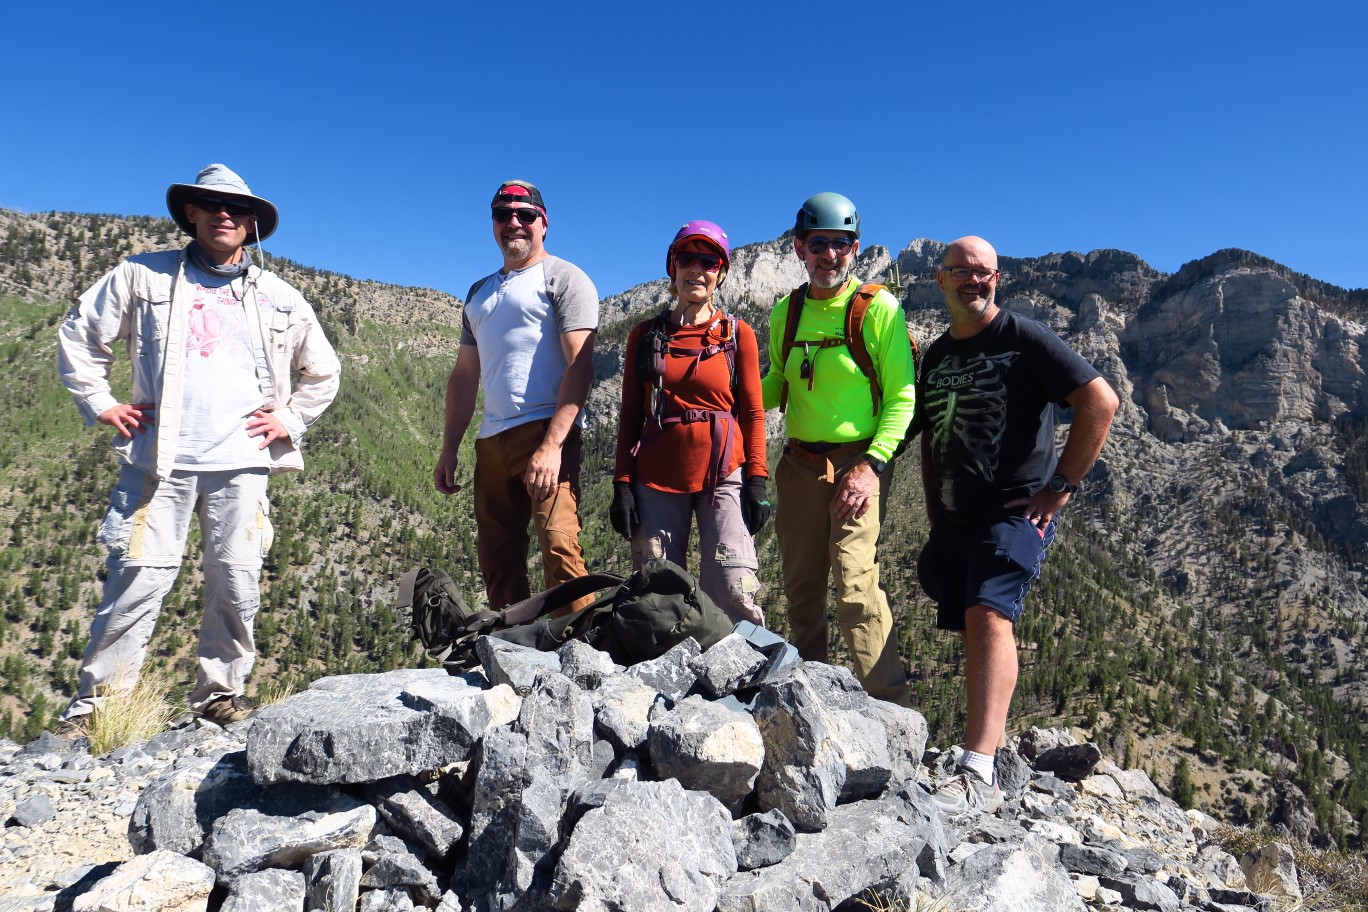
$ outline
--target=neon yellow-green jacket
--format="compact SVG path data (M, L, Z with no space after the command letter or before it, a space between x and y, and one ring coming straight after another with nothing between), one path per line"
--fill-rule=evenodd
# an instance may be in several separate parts
M761 384L765 409L777 408L787 379L786 433L802 441L842 443L873 437L867 453L888 461L903 438L913 415L915 403L915 366L901 307L892 294L882 290L872 299L863 324L863 332L883 390L882 412L875 414L870 385L845 346L809 349L811 384L799 376L804 356L803 342L843 336L846 305L861 283L851 278L839 296L825 300L805 298L793 348L786 365L780 364L789 303L788 295L778 301L771 312L769 345L770 367Z

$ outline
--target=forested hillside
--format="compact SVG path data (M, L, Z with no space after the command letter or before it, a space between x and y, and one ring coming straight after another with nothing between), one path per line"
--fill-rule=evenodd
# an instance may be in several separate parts
M1060 330L1109 376L1125 402L1112 440L1074 505L1019 630L1024 665L1011 725L1017 730L1036 722L1080 726L1128 765L1144 766L1181 799L1239 823L1266 820L1302 838L1359 846L1368 821L1367 722L1363 660L1368 618L1361 577L1368 533L1368 408L1352 369L1363 299L1256 258L1217 254L1166 277L1127 253L1104 251L1005 261L1002 300ZM456 348L459 302L438 292L365 282L271 257L270 265L312 299L344 362L343 391L307 438L305 474L273 479L274 548L265 574L256 688L333 672L385 669L423 662L394 606L394 579L406 568L432 563L452 570L472 602L480 601L468 492L443 499L432 488L445 380ZM48 725L70 691L99 589L103 557L94 538L117 467L104 429L85 429L55 374L55 329L74 295L127 253L179 243L168 220L54 213L24 215L0 210L0 353L8 394L0 415L0 560L0 736L32 737ZM938 745L954 743L963 713L958 641L932 632L933 610L915 583L915 559L926 532L915 452L899 460L882 546L882 568L920 708ZM605 300L587 432L583 541L592 566L625 571L628 551L606 523L621 345L632 319L663 300L659 281ZM940 246L919 240L896 256L877 246L861 255L861 275L896 282L912 324L925 341L943 324L930 273ZM796 277L782 240L741 248L723 299L765 337L769 305ZM159 623L151 666L182 688L190 681L201 581L189 561ZM760 534L767 617L784 629L773 534ZM1276 321L1279 340L1306 326L1303 348L1238 337L1259 320ZM1221 306L1203 317L1219 334L1176 320L1203 307L1215 282ZM1217 350L1192 352L1209 335Z

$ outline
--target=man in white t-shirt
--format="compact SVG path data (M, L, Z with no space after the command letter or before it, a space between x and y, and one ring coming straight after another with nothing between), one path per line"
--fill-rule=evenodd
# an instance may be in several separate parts
M292 286L253 263L247 245L270 236L278 222L278 210L223 164L203 168L194 184L172 184L166 195L171 218L193 239L186 248L131 256L84 293L59 329L59 371L88 425L99 422L118 431L113 442L123 464L99 537L109 551L107 579L80 670L77 691L63 715L60 737L79 737L108 692L134 686L163 601L179 573L192 516L198 515L203 542L204 614L198 650L198 672L189 707L222 725L246 718L254 707L243 692L255 658L253 627L260 600L258 579L272 537L267 494L268 474L302 469L299 446L306 429L330 404L338 389L340 365L309 304ZM115 343L123 343L133 367L132 396L123 403L111 392L110 375Z
M474 495L478 557L490 608L497 611L531 595L526 569L529 520L536 528L547 588L587 573L578 538L580 527L578 507L583 407L593 378L592 349L598 322L598 297L594 285L580 268L546 252L547 210L538 189L526 181L507 181L498 188L491 204L494 237L503 254L503 268L472 285L464 307L460 348L446 388L443 446L434 472L435 487L445 495L459 491L456 474L460 444L473 418L478 389L484 388L484 412L477 432Z

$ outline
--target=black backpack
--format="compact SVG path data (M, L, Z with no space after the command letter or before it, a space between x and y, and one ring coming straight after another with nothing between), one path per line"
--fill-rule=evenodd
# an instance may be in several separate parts
M733 623L700 588L694 576L666 559L649 560L628 579L606 573L592 574L563 583L498 612L471 612L445 572L426 568L408 572L400 579L398 607L411 609L413 631L426 650L452 674L461 674L479 665L474 643L483 634L544 651L554 651L569 640L579 639L608 654L619 665L629 666L658 657L691 636L705 650L733 631ZM544 617L594 592L603 592L590 605L562 617Z

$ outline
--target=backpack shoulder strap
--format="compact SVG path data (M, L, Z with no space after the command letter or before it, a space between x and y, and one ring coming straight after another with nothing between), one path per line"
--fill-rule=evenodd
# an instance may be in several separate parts
M795 344L797 330L809 284L805 282L793 290L789 297L789 303L781 349L781 362L779 366L780 375L784 376L783 372L790 354ZM781 393L779 407L781 412L786 410L788 394L788 386L786 378Z
M848 303L846 311L845 332L848 347L852 358L870 383L874 412L878 413L881 407L882 391L876 370L863 333L863 324L869 307L874 296L886 289L884 285L877 283L865 283L858 288Z
M553 611L566 606L585 596L607 588L620 586L625 578L609 573L596 573L572 579L557 585L508 607L499 614L499 626L509 626L527 623Z
M725 338L720 345L728 363L730 384L730 389L733 395L733 412L736 408L735 395L737 388L737 374L736 369L738 318L729 314L725 318Z

